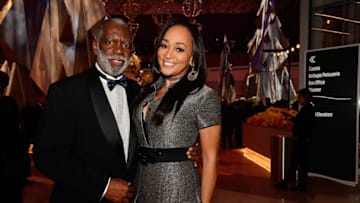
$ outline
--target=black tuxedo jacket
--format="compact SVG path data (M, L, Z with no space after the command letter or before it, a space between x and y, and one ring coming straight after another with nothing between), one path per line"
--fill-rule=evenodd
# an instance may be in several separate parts
M65 79L55 83L50 86L42 121L39 126L39 131L34 148L34 159L36 167L55 182L50 202L73 203L84 203L99 202L107 184L109 177L116 178L121 178L131 182L135 174L137 160L134 155L137 143L132 124L131 128L128 161L127 163L124 156L122 140L113 114L97 72L96 68L93 67L88 70L80 74ZM128 80L128 85L126 89L130 113L132 110L132 103L138 92L139 87L134 81ZM105 199L101 202L108 202Z

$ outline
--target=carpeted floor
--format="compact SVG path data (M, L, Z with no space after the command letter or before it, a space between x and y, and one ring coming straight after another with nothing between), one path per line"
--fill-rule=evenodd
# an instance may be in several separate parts
M301 203L360 203L360 191L359 187L351 187L320 178L310 177L309 184L309 188L308 192L303 192L283 190L274 187L270 179L270 173L263 169L244 157L238 148L233 150L221 150L219 157L219 170L217 186L213 200L213 203ZM27 186L24 191L24 203L47 203L53 182L44 177L37 171L33 167L33 173L30 179L34 182Z

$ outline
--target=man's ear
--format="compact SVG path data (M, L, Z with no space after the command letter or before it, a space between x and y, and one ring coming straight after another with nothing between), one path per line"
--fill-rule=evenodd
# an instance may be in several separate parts
M96 57L97 54L97 44L96 40L93 40L92 44L93 52Z

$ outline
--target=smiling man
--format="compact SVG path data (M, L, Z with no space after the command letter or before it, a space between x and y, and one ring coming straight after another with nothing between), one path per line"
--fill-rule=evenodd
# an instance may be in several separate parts
M130 104L137 94L139 87L135 81L127 80L122 74L130 62L133 49L131 35L126 23L120 19L110 18L99 23L94 34L93 49L96 59L95 65L84 72L54 83L50 86L43 118L41 122L34 150L34 160L37 168L49 177L55 182L50 201L52 203L79 203L100 202L104 203L111 202L129 202L133 195L132 181L134 176L136 164L134 157L136 141L130 128Z

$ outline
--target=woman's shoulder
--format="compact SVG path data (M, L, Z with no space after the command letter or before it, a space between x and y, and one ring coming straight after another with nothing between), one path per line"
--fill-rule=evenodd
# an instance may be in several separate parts
M205 85L193 91L190 95L192 99L192 100L196 100L200 103L219 103L220 105L221 100L219 94L212 88L206 85Z
M201 87L194 91L194 93L200 95L204 96L219 97L218 93L212 88L207 85L205 85Z

